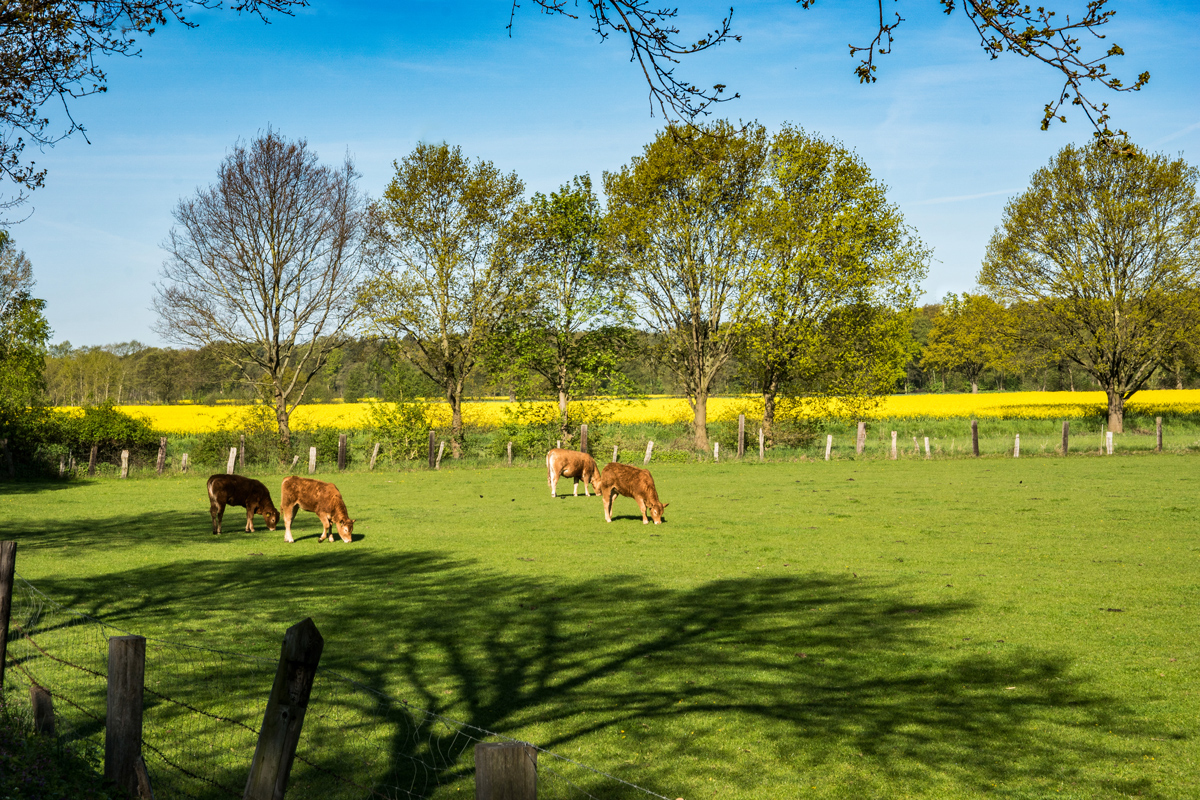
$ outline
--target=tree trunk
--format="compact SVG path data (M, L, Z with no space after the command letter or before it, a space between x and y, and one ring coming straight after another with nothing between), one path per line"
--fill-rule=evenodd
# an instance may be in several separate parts
M275 399L276 407L276 415L281 445L284 452L290 451L290 435L289 416L286 402L281 395L277 394Z
M707 391L704 390L697 393L695 403L694 432L695 444L696 448L702 451L707 451L709 444L707 436Z
M775 418L776 406L776 390L771 386L764 394L764 403L763 428L764 436L767 442L773 444L773 427Z
M462 452L462 432L463 428L461 407L462 403L461 392L452 390L448 396L452 411L451 442L451 450L452 458L457 459L461 458Z
M560 388L558 402L560 414L560 435L565 440L569 438L568 429L568 398L566 392Z
M1108 430L1114 433L1123 433L1123 415L1125 399L1122 392L1112 389L1108 389L1106 393L1108 398Z
M971 388L971 394L978 394L978 382L976 378L972 378L970 382Z

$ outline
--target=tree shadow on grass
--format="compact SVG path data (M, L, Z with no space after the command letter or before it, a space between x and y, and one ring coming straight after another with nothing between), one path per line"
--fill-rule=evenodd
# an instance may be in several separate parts
M1103 794L1116 786L1097 778L1089 765L1131 760L1142 753L1130 737L1163 736L1074 669L1070 657L1048 651L965 644L953 651L939 644L947 627L974 609L964 600L914 605L902 587L821 574L719 580L683 590L620 574L579 580L506 574L431 551L384 555L364 548L338 548L338 553L295 550L235 561L196 560L124 570L85 579L44 579L38 585L56 599L128 629L178 640L186 635L177 620L207 618L204 646L245 651L251 641L263 664L233 667L208 690L194 680L174 691L193 691L195 704L228 702L236 693L245 707L262 709L282 629L311 614L326 639L321 680L314 694L300 753L315 765L297 763L292 797L360 797L363 790L329 778L322 769L365 785L402 787L404 796L430 797L441 787L469 789L473 743L487 731L525 738L673 797L718 793L728 796L790 796L813 775L837 775L854 793L877 796L955 792L971 796L1000 785L1039 795L1066 781L1085 794ZM638 791L582 772L573 777L586 791L608 798L638 797ZM1159 797L1151 783L1134 780L1119 788ZM245 774L229 766L221 781L236 786ZM461 721L470 728L436 720L417 709ZM625 763L630 753L648 755L633 766ZM72 536L46 532L47 543Z

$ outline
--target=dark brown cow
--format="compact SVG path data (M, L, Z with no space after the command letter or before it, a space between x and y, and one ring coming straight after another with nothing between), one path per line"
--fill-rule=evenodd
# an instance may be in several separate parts
M330 530L331 522L336 526L337 532L344 543L352 542L352 533L355 520L350 519L342 496L334 484L296 476L289 476L283 480L281 490L281 506L285 528L285 542L293 542L290 528L298 506L302 510L317 513L322 525L322 534L318 541L333 540L333 535Z
M620 495L633 498L637 501L643 515L643 524L648 524L647 510L656 525L661 523L663 511L668 504L663 504L659 500L651 473L647 470L611 461L604 468L596 490L602 495L606 522L612 522L612 505L616 495Z
M573 496L577 496L579 481L584 481L585 495L590 497L588 490L589 483L599 492L600 471L593 457L583 452L556 448L549 451L546 458L548 473L548 483L551 489L551 496L556 498L556 488L559 476L573 478Z
M269 530L276 530L279 514L265 485L259 481L239 475L229 474L214 474L207 480L207 490L210 501L210 510L214 535L221 534L223 514L226 506L241 506L246 508L246 532L254 532L253 518L256 513L262 516Z

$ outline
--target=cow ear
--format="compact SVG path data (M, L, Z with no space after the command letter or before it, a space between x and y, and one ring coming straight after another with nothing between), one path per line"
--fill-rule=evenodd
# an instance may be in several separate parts
M665 509L669 504L670 503L666 503L662 505L662 508Z

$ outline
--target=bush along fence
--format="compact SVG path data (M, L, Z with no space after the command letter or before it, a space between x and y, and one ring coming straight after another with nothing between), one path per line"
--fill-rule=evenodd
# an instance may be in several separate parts
M271 800L338 800L434 798L472 788L478 800L671 799L546 749L428 711L319 666L327 644L310 618L287 629L278 661L136 635L58 604L15 573L16 542L0 542L0 634L0 698L9 705L28 695L35 731L103 757L103 776L130 797Z

